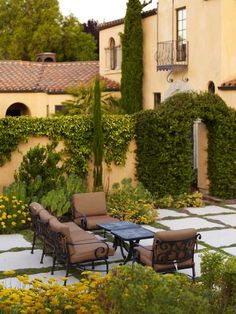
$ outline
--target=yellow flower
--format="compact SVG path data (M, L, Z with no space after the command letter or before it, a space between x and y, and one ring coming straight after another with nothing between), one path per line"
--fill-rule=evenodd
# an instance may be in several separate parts
M25 220L21 220L21 224L22 222L23 224L27 222Z
M7 276L15 274L15 271L13 270L6 270L8 271L4 271L3 274L3 275Z
M12 218L12 215L7 215L7 218L10 219Z
M16 222L14 220L13 222L12 220L11 225L16 226Z

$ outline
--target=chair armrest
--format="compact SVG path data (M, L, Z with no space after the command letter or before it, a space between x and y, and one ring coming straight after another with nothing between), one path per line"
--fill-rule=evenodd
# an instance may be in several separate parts
M74 245L72 246L79 245L85 245L98 243L101 244L106 244L107 246L109 245L105 242L99 241L96 241L92 242L81 242L83 243L79 242L75 242L71 243L72 242L67 242L67 245Z

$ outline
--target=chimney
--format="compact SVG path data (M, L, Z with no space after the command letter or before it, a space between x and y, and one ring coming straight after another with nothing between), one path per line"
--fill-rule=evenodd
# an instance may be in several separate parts
M42 53L40 53L36 55L36 61L39 62L56 62L56 53L46 52Z

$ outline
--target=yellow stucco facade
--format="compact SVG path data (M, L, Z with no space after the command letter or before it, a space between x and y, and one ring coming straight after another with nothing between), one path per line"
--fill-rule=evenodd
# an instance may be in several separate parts
M217 89L221 84L232 79L236 79L236 44L233 31L236 27L236 0L159 0L157 8L157 13L143 18L144 47L143 56L144 67L143 88L144 109L150 109L154 108L154 93L160 93L162 101L177 92L186 90L207 91L210 82L214 83L216 93L220 95L227 104L229 106L236 108L236 91L229 91ZM178 61L167 69L157 71L157 63L156 59L158 47L158 43L176 41L177 37L177 18L178 10L182 8L186 8L186 40L188 47L186 59L186 65L182 67L178 67L179 63ZM110 27L100 29L100 73L104 76L116 81L120 82L121 76L121 72L107 68L105 50L109 45L110 37L119 41L119 33L124 31L124 25L121 23L118 25L110 23ZM165 51L158 54L163 60ZM175 53L174 48L167 53Z
M55 106L60 105L64 101L69 99L72 97L69 95L63 94L59 94L35 93L19 93L0 93L0 117L2 118L6 116L6 113L10 106L14 104L23 104L27 107L28 111L28 115L34 117L46 117L50 115L55 113Z

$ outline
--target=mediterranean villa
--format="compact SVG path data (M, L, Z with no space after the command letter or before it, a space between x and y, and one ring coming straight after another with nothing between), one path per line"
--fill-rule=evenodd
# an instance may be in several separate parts
M236 108L236 42L234 38L234 30L236 30L236 0L159 0L156 9L142 13L144 46L143 57L144 66L143 91L144 101L143 105L145 109L153 109L163 100L177 92L190 90L201 91L207 91L218 94L229 106ZM121 63L122 59L120 33L124 32L124 18L100 25L100 75L120 83L121 75Z

